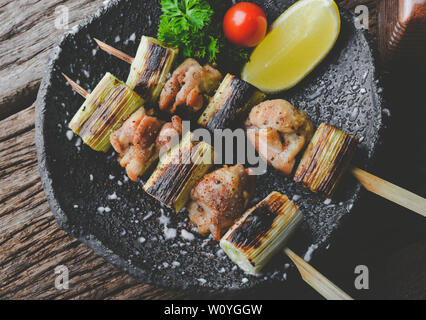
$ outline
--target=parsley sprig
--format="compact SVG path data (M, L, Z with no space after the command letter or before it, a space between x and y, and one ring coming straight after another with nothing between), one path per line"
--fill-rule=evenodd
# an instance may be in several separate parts
M162 14L158 31L158 38L168 44L179 48L183 58L191 57L210 62L216 62L224 68L223 64L230 66L234 69L239 67L248 60L249 54L248 49L236 47L227 41L222 30L222 24L223 18L229 6L226 1L220 0L161 0Z

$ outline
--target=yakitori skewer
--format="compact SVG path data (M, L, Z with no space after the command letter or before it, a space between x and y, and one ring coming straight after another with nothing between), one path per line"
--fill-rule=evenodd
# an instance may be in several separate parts
M223 237L219 244L232 261L236 263L241 269L250 274L255 275L259 275L264 267L272 257L276 253L282 249L291 235L296 229L303 219L303 215L295 203L286 196L278 192L274 191L255 206L246 211L234 224ZM325 298L336 300L351 300L351 298L345 293L287 247L284 251L296 265L301 274L303 279Z
M131 69L126 83L132 90L141 95L148 103L157 101L167 79L167 75L170 71L178 54L178 49L170 47L158 40L154 38L143 36L139 46L135 57L132 57L125 53L95 38L94 39L101 49L114 56L130 64L131 64Z
M221 239L220 244L229 257L245 271L251 274L258 274L263 267L278 250L284 246L286 240L293 232L302 219L302 215L296 205L286 197L277 192L273 192L256 206L246 212ZM344 169L350 161L356 139L329 125L322 124L310 144L297 170L295 180L299 180L315 192L319 191L330 195L338 181ZM352 173L367 189L425 216L426 200L412 193L374 176L358 168L352 168ZM283 250L295 264L303 279L307 283L325 298L332 300L351 300L353 299L314 268L288 248ZM62 74L74 90L87 100L73 120L85 118L80 114L86 109L90 109L89 97L102 95L109 82L117 84L129 91L126 96L137 95L112 75L107 73L91 95L66 75ZM169 205L177 211L185 204L186 200L178 201L174 199ZM315 163L323 163L317 170L310 164ZM154 175L149 179L153 181L148 186L156 184L156 176ZM104 108L108 109L108 103L114 103L111 98ZM138 104L143 105L143 98L139 100ZM327 143L330 138L332 147ZM117 126L121 120L116 120ZM201 176L207 170L202 170Z
M301 182L315 192L323 192L327 197L331 195L345 169L349 164L356 146L356 139L352 136L327 124L321 124L306 151L300 163L295 175L295 182ZM353 174L366 189L387 199L426 217L426 199L369 173L361 169L353 167L351 170ZM76 83L66 75L62 73L73 89L85 99L89 96L88 92ZM312 164L322 163L322 169L315 169Z
M331 196L336 186L345 170L349 165L356 148L357 140L355 137L327 124L323 123L318 127L302 158L295 174L294 180L303 184L314 192L320 192L327 196ZM352 168L352 173L366 189L415 212L426 217L426 199L375 176L359 168Z
M325 123L321 123L315 132L313 124L305 113L297 109L287 101L279 99L265 101L251 108L246 124L246 130L248 139L254 146L262 158L270 165L285 175L290 175L296 163L296 157L306 144L308 145L294 175L294 181L302 184L313 192L322 194L327 197L331 197L345 171L349 167L358 144L358 139L354 136ZM360 169L353 169L352 171L356 178L369 190L426 217L426 199L421 197L365 172Z
M295 264L301 275L303 280L325 298L328 300L354 300L319 272L291 250L289 248L285 248L284 251L287 255L293 262Z

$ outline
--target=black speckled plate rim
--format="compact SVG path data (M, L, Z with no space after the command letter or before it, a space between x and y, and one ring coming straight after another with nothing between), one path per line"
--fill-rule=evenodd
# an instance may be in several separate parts
M69 225L67 216L59 204L56 198L56 193L52 185L52 180L46 157L45 134L44 130L45 108L45 99L48 88L51 86L51 72L60 52L62 44L71 33L67 31L59 40L51 51L48 64L43 76L35 104L35 143L37 151L38 167L41 178L43 188L51 210L60 228L62 229L89 247L98 255L102 257L119 269L127 273L141 282L154 285L158 287L170 290L182 290L182 288L170 287L170 283L166 281L153 281L145 270L134 266L124 259L116 254L93 236L80 236L73 233ZM184 289L185 293L197 292L201 294L212 295L220 295L224 294L230 296L241 293L255 290L255 287L218 290L213 290L200 286L189 286ZM72 29L72 33L77 33L85 26L109 10L113 10L121 0L109 0L95 13L87 17L84 21L77 25ZM380 72L378 51L372 36L365 30L361 30L369 45L369 50L376 63L374 66L374 77L378 82L378 87L382 87L382 77ZM387 129L386 120L382 115L379 125L378 140L371 150L371 160L373 160L377 151L381 144L380 137L383 136L383 130ZM359 205L359 199L365 190L362 190L354 199L354 206L351 211L355 210ZM320 247L315 250L313 256L320 255L325 249L327 243L322 243ZM379 107L385 105L384 92L378 94L380 101L376 102ZM372 169L374 166L374 161L370 161L369 165L364 169ZM293 265L288 272L298 273ZM342 217L342 222L348 217L346 215ZM332 233L330 241L334 238ZM268 285L267 283L260 286Z

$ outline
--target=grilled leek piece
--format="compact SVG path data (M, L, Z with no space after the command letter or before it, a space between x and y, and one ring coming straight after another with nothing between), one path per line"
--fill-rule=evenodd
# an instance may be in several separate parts
M167 206L178 212L184 207L189 198L190 191L195 184L210 168L214 162L214 150L208 143L193 141L193 134L188 131L184 136L179 144L174 147L167 153L162 156L157 167L143 188L149 194Z
M357 138L323 122L317 130L302 158L295 175L294 180L301 183L315 192L323 193L327 197L331 196L336 186L352 158L357 144Z
M198 124L207 128L210 130L228 128L234 126L237 120L242 120L254 105L256 105L265 99L266 95L250 84L230 74L227 74L216 92L216 93L199 119Z
M144 100L124 83L109 73L106 74L93 91L86 99L84 103L74 116L69 125L69 127L73 132L81 137L84 143L91 147L93 150L106 152L110 147L110 134L115 130L121 127L125 119L129 117L132 113L144 104Z
M278 192L274 191L267 197L254 207L250 209L239 219L235 223L220 241L220 245L232 261L236 263L241 269L250 274L254 275L258 274L276 252L282 248L285 242L301 221L303 217L302 213L294 203L285 196Z
M128 86L133 89L145 99L147 103L154 103L158 98L167 79L167 75L170 71L178 54L178 50L167 46L160 41L154 38L143 36L140 43L136 56L131 66L131 70L127 82Z

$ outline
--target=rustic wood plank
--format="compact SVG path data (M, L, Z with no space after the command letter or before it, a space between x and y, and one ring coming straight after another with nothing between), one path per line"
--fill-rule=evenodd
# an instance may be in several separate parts
M0 80L0 120L30 105L35 99L39 84L44 71L50 50L66 30L55 28L55 22L60 12L55 10L59 5L66 6L69 10L69 27L74 26L88 15L95 12L102 4L103 0L26 0L3 0L0 4L0 55Z
M34 107L31 107L13 116L0 122L0 203L0 271L0 299L103 299L176 298L182 296L176 293L168 292L148 285L140 284L129 276L117 270L86 246L60 230L50 210L43 191L37 167L36 152L34 141ZM55 277L54 268L59 265L66 265L70 272L70 289L66 291L58 291L54 285Z

